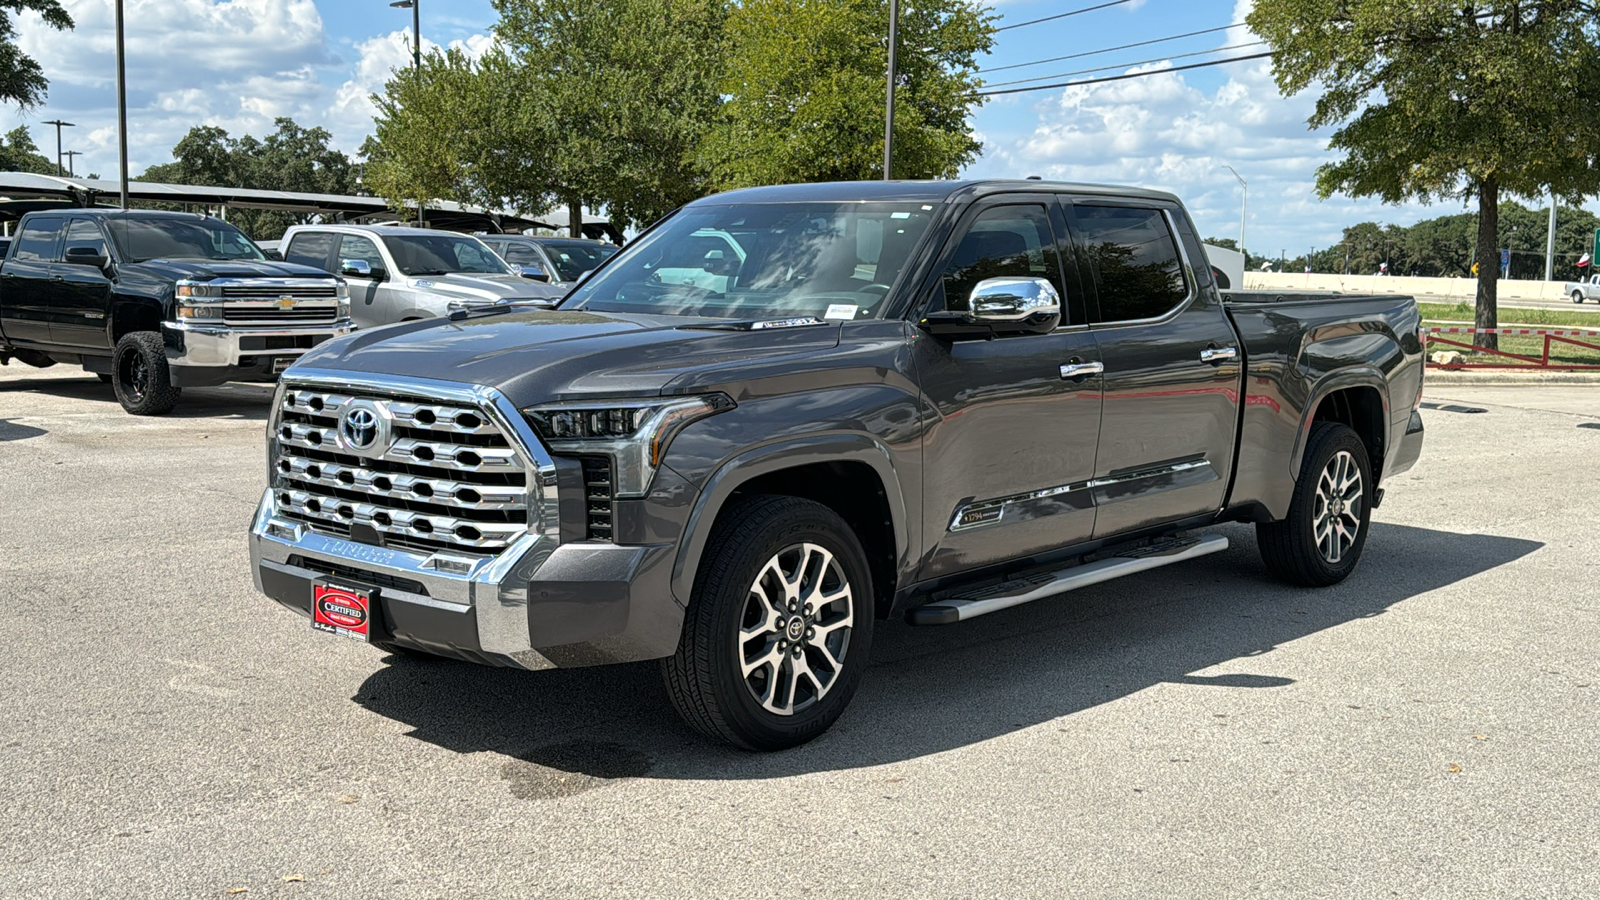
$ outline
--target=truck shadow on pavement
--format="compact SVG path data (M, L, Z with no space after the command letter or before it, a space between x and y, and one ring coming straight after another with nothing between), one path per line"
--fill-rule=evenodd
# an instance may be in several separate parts
M1258 557L1252 528L1227 526L1234 547L1201 560L1051 598L950 627L912 628L896 620L877 623L873 664L851 706L830 732L800 748L773 754L743 754L697 737L672 712L655 663L539 672L500 670L441 660L394 659L365 682L354 699L367 709L413 727L410 736L461 753L492 751L508 757L501 772L516 797L528 799L568 795L630 777L681 779L757 779L887 764L959 748L1062 718L1167 682L1194 690L1275 689L1295 682L1272 671L1273 648L1329 628L1382 615L1394 605L1515 561L1544 546L1535 541L1375 523L1361 568L1345 583L1322 591L1291 588L1272 581ZM1190 673L1226 664L1248 671L1213 675Z
M176 408L165 418L188 419L214 418L241 421L266 421L270 412L274 384L228 383L220 386L185 388ZM84 373L80 377L70 378L58 377L0 379L0 394L26 394L46 395L87 404L87 409L76 408L75 412L122 412L112 386L102 382L95 375Z

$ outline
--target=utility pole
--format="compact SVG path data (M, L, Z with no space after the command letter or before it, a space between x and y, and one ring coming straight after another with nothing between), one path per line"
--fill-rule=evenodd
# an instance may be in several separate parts
M1554 273L1554 263L1557 223L1557 200L1552 187L1550 194L1550 209L1548 226L1545 277L1545 281L1552 281Z
M885 119L885 137L883 179L887 181L892 179L894 105L897 63L898 0L889 0L888 56Z
M115 0L115 12L118 121L119 157L120 167L120 208L124 210L129 208L128 185L127 119L124 31L124 0Z
M1222 168L1227 168L1241 184L1242 191L1241 198L1241 218L1239 242L1239 252L1247 256L1245 245L1245 230L1247 210L1247 201L1248 185L1246 180L1231 166L1224 164Z
M413 13L413 70L414 78L420 81L420 0L393 0L389 5L394 8L411 9ZM417 201L418 207L418 225L425 228L425 198L418 197Z
M67 159L68 173L68 177L75 177L74 160L75 156L82 155L82 152L73 150L63 152Z
M64 127L76 127L74 123L66 122L58 119L44 122L43 124L50 125L54 125L56 129L57 145L57 159L58 177L67 174L62 162L62 133L61 129Z

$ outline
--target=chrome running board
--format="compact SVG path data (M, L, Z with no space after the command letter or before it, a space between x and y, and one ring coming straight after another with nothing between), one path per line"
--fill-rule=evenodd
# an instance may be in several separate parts
M1226 536L1212 534L1199 537L1167 539L1121 552L1116 555L1051 573L1035 574L968 591L912 609L907 614L908 623L914 625L936 625L951 624L1058 594L1221 551L1230 547Z

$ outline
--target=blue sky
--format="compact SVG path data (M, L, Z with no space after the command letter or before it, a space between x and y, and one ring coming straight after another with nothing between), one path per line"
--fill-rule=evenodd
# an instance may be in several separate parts
M966 174L981 177L1027 176L1157 187L1179 193L1207 236L1238 237L1241 189L1224 165L1234 166L1250 183L1246 245L1262 255L1297 254L1335 242L1344 226L1366 220L1403 223L1460 210L1460 203L1395 207L1338 197L1320 202L1312 190L1315 168L1327 160L1326 135L1309 133L1305 125L1314 97L1281 98L1272 81L1266 59L1097 85L995 97L977 112L972 123L986 149ZM131 172L169 160L171 147L194 123L216 124L235 134L269 132L274 115L328 128L341 148L352 152L371 129L370 93L380 89L391 68L409 63L410 12L388 7L388 0L127 0ZM79 26L69 34L50 32L29 13L18 20L22 49L41 61L53 83L45 106L26 114L0 108L0 131L26 123L45 152L54 153L54 129L39 123L59 116L79 124L64 137L65 148L80 150L76 170L115 177L116 153L111 0L65 0ZM998 32L995 51L980 63L986 70L1242 22L1252 0L1133 0L1114 7ZM1242 28L1167 43L986 74L990 84L1112 65L1104 74L1157 69L1260 51L1256 46L1133 67L1143 61L1248 43L1255 38ZM488 0L421 0L424 45L453 44L481 50L496 16ZM1003 26L1091 5L1097 0L1000 0L993 4Z

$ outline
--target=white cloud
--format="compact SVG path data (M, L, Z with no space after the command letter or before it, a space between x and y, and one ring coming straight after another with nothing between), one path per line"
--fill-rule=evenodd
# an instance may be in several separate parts
M321 126L332 132L334 145L352 155L373 127L371 93L380 92L393 70L411 65L409 28L379 35L353 45L331 41L314 0L125 0L130 170L135 176L149 165L170 161L172 147L195 125L221 126L234 136L269 134L275 117L290 117L304 127ZM26 12L17 19L21 50L38 60L52 83L45 106L26 114L0 109L0 131L27 124L41 148L54 152L54 134L39 122L58 117L80 124L64 134L65 147L87 152L75 162L77 171L113 176L116 169L114 15L111 0L65 0L77 27L61 33L42 25L36 14ZM451 43L478 57L493 41L480 32ZM439 46L423 39L425 52Z

